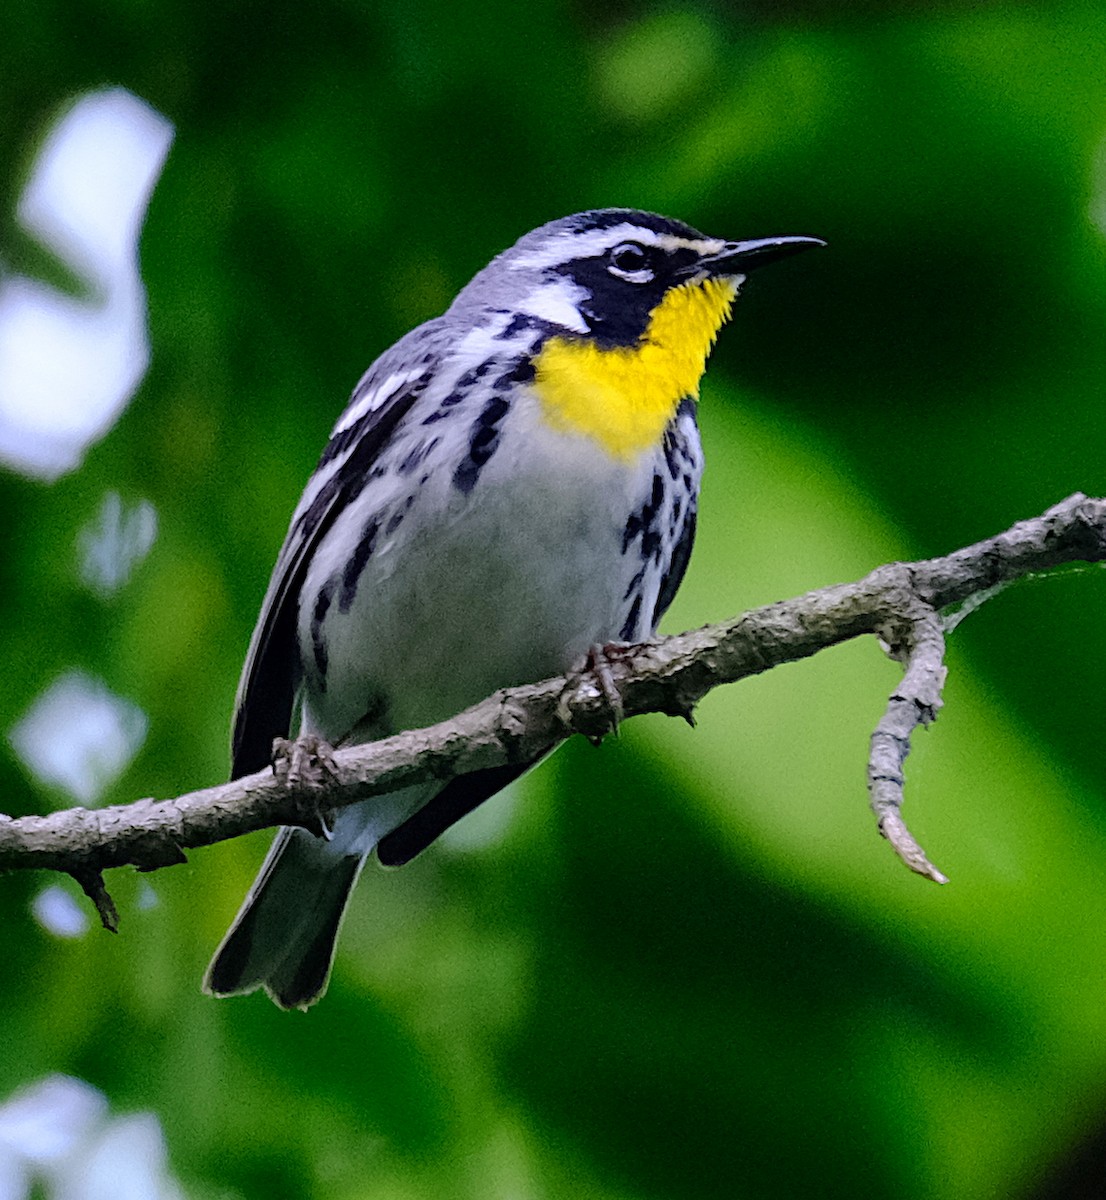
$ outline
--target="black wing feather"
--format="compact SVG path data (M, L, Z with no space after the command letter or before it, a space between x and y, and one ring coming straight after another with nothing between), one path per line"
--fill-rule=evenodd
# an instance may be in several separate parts
M293 522L280 555L246 661L237 701L232 738L232 779L260 770L270 764L273 738L288 734L300 678L300 659L297 646L297 625L300 593L312 554L339 514L363 490L377 456L424 388L417 382L388 401L381 409L370 411L354 425L334 435L324 452L320 467L351 445L348 457Z
M510 765L482 770L454 778L421 809L381 840L377 847L378 859L383 866L402 866L425 849L452 825L518 778L534 764L520 765Z

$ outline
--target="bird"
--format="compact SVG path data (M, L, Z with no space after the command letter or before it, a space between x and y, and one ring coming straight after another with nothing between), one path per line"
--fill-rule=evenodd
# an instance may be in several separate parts
M626 207L579 212L534 228L477 273L442 314L411 330L376 360L356 385L291 518L247 653L236 698L232 735L232 779L263 769L298 713L300 736L334 747L363 743L446 719L502 688L565 675L598 649L650 638L684 577L694 541L703 458L697 420L699 389L709 353L749 271L825 242L805 235L730 241L707 236L678 220ZM203 989L216 997L264 990L281 1009L307 1009L325 993L348 899L370 854L386 867L403 864L427 847L441 832L529 768L524 763L406 788L340 808L320 831L282 827L206 974Z

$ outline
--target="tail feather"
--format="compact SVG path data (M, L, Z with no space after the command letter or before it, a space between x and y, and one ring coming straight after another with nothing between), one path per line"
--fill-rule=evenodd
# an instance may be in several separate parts
M231 927L214 956L204 980L204 991L217 996L244 995L262 987L280 1007L305 1009L322 997L328 982L336 941L351 893L364 864L380 839L405 821L434 794L435 785L420 785L344 807L334 815L329 841L298 828L280 829L257 877Z
M325 842L300 829L281 829L239 913L215 955L204 981L204 990L216 996L246 994L262 986L281 1008L306 1008L320 998L327 985L339 929L352 890L367 854L336 855Z

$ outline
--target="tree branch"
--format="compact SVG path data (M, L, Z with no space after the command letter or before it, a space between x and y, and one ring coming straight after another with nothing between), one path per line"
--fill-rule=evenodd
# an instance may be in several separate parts
M944 631L1004 584L1066 563L1106 561L1106 501L1076 494L1048 511L989 539L937 559L884 565L855 583L838 585L746 613L732 620L637 646L612 658L608 667L624 718L652 712L689 717L698 701L716 686L737 681L864 634L875 634L906 670L872 737L868 773L870 799L880 830L909 868L939 883L946 879L928 860L902 821L903 767L915 728L932 722L942 705ZM185 861L184 851L278 824L299 825L318 831L323 812L403 787L491 767L534 761L576 731L598 739L612 726L611 702L592 672L502 691L448 721L369 744L335 751L336 778L318 784L263 772L166 801L145 800L98 810L68 809L45 816L0 817L0 870L53 869L75 876L94 903L106 927L114 929L116 914L101 877L105 869L130 864L145 872Z

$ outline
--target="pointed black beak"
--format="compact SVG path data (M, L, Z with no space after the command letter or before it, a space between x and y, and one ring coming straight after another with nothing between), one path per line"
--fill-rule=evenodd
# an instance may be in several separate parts
M822 239L803 236L780 237L727 243L719 253L699 260L699 268L708 270L713 275L730 275L745 274L750 271L807 249L827 245Z

